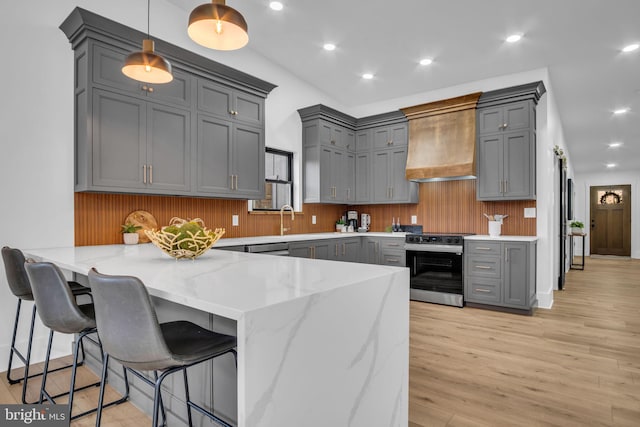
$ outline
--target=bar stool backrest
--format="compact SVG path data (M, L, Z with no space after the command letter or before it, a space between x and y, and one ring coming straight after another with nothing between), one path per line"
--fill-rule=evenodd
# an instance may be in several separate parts
M81 332L87 329L95 327L95 321L82 311L79 307L65 277L59 268L52 263L27 261L25 267L32 289L39 315L44 325L57 332L72 334Z
M22 252L18 249L8 247L4 246L1 250L5 268L8 283L12 293L17 297L26 300L32 301L33 297L30 283L24 267L25 258Z
M160 370L174 365L171 353L163 336L156 313L146 287L138 278L130 276L116 276L99 274L95 269L91 269L88 275L94 301L97 327L99 336L102 342L104 351L127 367L142 370Z

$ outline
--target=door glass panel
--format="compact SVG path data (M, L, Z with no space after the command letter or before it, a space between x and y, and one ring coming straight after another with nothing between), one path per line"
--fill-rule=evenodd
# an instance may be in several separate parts
M623 194L623 190L619 189L612 190L606 190L608 191L600 190L597 193L597 201L598 205L623 204L624 202Z

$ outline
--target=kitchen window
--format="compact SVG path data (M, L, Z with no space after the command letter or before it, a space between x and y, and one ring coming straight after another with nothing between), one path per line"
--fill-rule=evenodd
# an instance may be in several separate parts
M278 211L283 205L287 204L293 207L293 184L292 175L293 153L281 150L270 148L266 148L265 159L265 197L261 200L252 200L252 211Z

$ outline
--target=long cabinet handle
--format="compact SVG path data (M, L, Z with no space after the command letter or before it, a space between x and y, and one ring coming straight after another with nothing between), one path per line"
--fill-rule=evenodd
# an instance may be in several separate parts
M491 250L491 248L487 247L477 247L474 249L479 250Z
M485 289L477 288L473 290L475 291L474 292L490 293L492 291L490 290Z
M143 165L143 183L146 184L147 182L147 174L146 169L147 171L147 166L145 165Z
M509 262L508 255L508 248L505 247L504 251L505 257L505 262Z
M335 246L335 255L337 258L338 254L338 245L340 244L336 243Z
M504 193L508 193L509 191L509 189L508 180L505 180L504 183Z
M487 266L479 265L475 265L474 268L483 269L491 269L491 267Z
M149 165L149 184L153 184L153 169L152 165Z
M342 246L342 255L345 256L346 256L346 243L343 243Z
M387 261L388 262L398 263L399 261L399 259L393 258L388 258Z

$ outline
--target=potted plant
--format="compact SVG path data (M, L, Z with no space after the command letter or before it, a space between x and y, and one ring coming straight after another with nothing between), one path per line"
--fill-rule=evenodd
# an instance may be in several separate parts
M572 234L584 234L583 230L584 226L583 222L579 221L572 221L570 224Z
M129 222L122 225L123 240L125 244L137 244L139 240L139 236L137 230L141 229L142 227Z
M342 230L346 225L346 224L345 220L341 217L336 222L336 231L342 231Z

